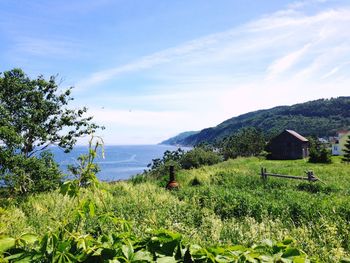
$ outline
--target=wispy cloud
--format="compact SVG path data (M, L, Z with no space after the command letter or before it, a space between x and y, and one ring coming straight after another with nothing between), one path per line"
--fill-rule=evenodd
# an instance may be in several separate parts
M211 35L185 43L179 46L148 55L130 63L94 73L78 82L77 86L82 89L99 85L104 82L121 76L127 73L137 72L153 68L158 68L152 74L178 68L192 72L194 66L205 67L209 69L215 68L217 61L222 65L234 66L234 61L246 63L251 63L254 57L264 57L262 61L254 61L255 65L265 65L267 70L265 78L269 79L283 72L287 72L304 57L308 60L315 60L318 56L326 54L329 45L350 45L349 35L346 29L350 23L350 8L344 8L336 10L328 10L311 15L283 13L279 12L231 30ZM254 74L264 74L263 71L250 71ZM217 74L217 70L213 69L210 74ZM301 3L294 5L301 8ZM241 68L247 65L241 63Z
M268 71L267 79L272 79L276 77L280 74L286 71L296 64L302 57L310 48L313 45L310 43L308 43L298 50L292 52L280 58L275 61L269 66L268 67L267 71Z
M327 2L329 0L304 0L300 1L297 1L292 3L288 5L288 9L300 9L305 7L309 5L311 5L323 3Z
M73 40L62 39L42 38L31 37L21 36L17 36L14 41L15 43L13 47L14 52L24 53L28 55L42 56L49 57L71 56L75 56L80 53L79 49L81 48L81 44Z
M250 111L285 104L290 104L323 97L333 97L348 94L348 84L350 80L348 62L350 58L350 7L346 6L314 12L303 12L304 7L321 3L323 1L304 1L288 8L224 32L214 34L184 43L178 46L147 55L129 63L93 73L76 84L83 91L98 89L109 93L106 99L100 101L112 108L110 113L95 112L96 118L107 121L113 119L109 122L111 127L123 126L133 128L138 123L139 131L151 129L148 142L157 142L163 133L163 139L177 132L211 126L233 116ZM150 84L138 83L139 92L134 91L133 86L124 84L142 75L147 80L152 80ZM137 105L134 112L133 105Z

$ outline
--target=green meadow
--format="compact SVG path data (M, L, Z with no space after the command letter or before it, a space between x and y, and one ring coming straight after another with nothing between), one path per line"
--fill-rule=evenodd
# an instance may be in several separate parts
M313 260L323 262L338 262L350 256L350 165L341 163L339 158L333 159L333 164L310 164L306 160L288 161L272 161L256 158L240 158L209 166L188 170L177 171L177 179L181 189L172 191L165 190L166 178L159 180L139 176L133 180L108 184L102 182L97 190L82 189L79 199L64 196L57 191L38 194L21 198L2 198L0 204L0 236L18 237L24 233L30 233L41 236L45 233L57 231L74 220L74 209L81 200L89 200L94 203L93 213L97 215L107 212L131 225L129 230L139 238L146 238L151 230L164 229L181 234L185 242L199 245L204 247L221 245L225 246L240 245L251 247L267 240L281 241L287 238L293 240L296 247L307 254ZM84 222L76 225L73 232L81 234L102 231L113 231L113 225L107 221L102 222L100 217L91 216L85 218ZM267 172L304 176L306 170L313 170L315 175L323 181L311 183L305 181L270 177L264 182L259 175L261 166L267 168Z

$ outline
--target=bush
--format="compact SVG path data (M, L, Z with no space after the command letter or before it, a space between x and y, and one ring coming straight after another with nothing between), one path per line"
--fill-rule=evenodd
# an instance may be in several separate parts
M166 151L161 159L153 159L151 164L149 164L150 170L144 172L144 175L160 180L162 186L168 181L169 171L170 166L174 166L175 170L185 169L198 168L204 165L212 165L218 163L222 160L219 154L216 153L210 148L197 147L187 152L179 148L178 150L174 151Z
M14 194L24 194L40 192L55 189L60 185L63 175L60 170L58 165L53 159L53 154L48 151L40 153L39 157L34 156L28 158L22 155L16 155L11 158L8 163L9 164L8 168L3 176L4 181L7 188Z
M194 149L185 153L182 157L180 161L180 164L183 169L199 168L200 166L207 165L212 165L220 162L221 160L220 156L216 153L210 150L208 150L201 148L194 148Z
M232 158L235 158L239 156L245 157L254 156L258 156L263 150L265 146L265 142L264 137L262 132L258 130L253 127L246 127L248 128L243 128L237 132L221 141L219 144L220 151L223 156L225 160Z
M331 158L331 154L330 153L327 149L324 148L320 150L319 151L315 149L311 149L310 151L309 160L310 163L330 163L332 162Z
M316 139L318 138L309 138L310 144L311 144L309 158L309 162L312 163L330 163L332 162L331 158L331 154L329 150Z

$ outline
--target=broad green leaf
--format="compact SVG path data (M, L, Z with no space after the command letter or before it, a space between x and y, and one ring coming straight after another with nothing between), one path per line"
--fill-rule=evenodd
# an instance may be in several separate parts
M0 239L0 252L4 252L11 248L15 247L16 240L13 238L8 237L4 237Z
M311 261L309 260L304 256L296 256L298 257L294 257L292 262L295 263L308 263Z
M232 259L226 256L221 255L218 255L215 257L215 261L219 263L233 262L232 261Z
M175 263L177 262L174 257L160 257L162 258L158 258L156 262L159 263Z
M31 244L35 243L38 239L37 235L28 233L27 234L23 234L20 238L20 239L25 241L27 244Z
M125 257L126 258L130 260L131 259L132 259L134 251L132 245L130 244L126 245L123 245L122 247L122 251Z
M273 242L269 239L264 239L261 243L261 245L266 245L264 246L272 247L273 246ZM289 244L288 242L287 244Z
M287 237L283 240L283 244L288 245L294 242L294 241L291 237Z
M152 262L152 256L150 252L146 251L145 251L139 250L141 251L137 251L134 255L134 256L133 260L136 261L141 261Z
M301 255L301 254L299 250L295 248L287 248L282 255L283 258L285 258L297 256Z

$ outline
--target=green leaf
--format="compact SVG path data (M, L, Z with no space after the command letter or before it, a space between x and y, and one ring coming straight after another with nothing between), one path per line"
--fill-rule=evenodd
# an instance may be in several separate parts
M38 238L37 235L29 233L25 233L27 234L23 234L20 238L22 240L23 240L28 244L32 244L36 242L37 240L38 242Z
M141 251L137 251L134 255L134 261L141 261L152 262L152 256L150 252L146 251L145 251L139 250Z
M26 256L28 257L25 257L15 261L17 263L29 263L33 262L33 260L31 256Z
M14 238L6 237L4 237L0 239L0 252L4 252L14 247L15 247L16 241Z
M71 180L73 181L67 181L62 184L60 188L60 193L64 195L67 195L71 197L75 197L78 196L79 192L79 188L78 183L76 180Z
M294 257L292 262L295 263L308 263L311 261L309 260L304 256L296 256L298 257Z
M95 204L94 206L93 202L89 202L89 214L91 217L95 216Z
M288 245L294 242L294 240L290 237L286 237L283 242L283 244Z
M156 262L159 263L175 263L177 262L175 258L173 257L160 257L162 258L158 258Z
M122 247L122 251L126 259L130 259L128 260L132 259L134 252L132 245L130 243L127 245L123 245Z
M299 250L295 248L287 248L282 255L282 257L286 258L291 257L300 256L301 254Z

